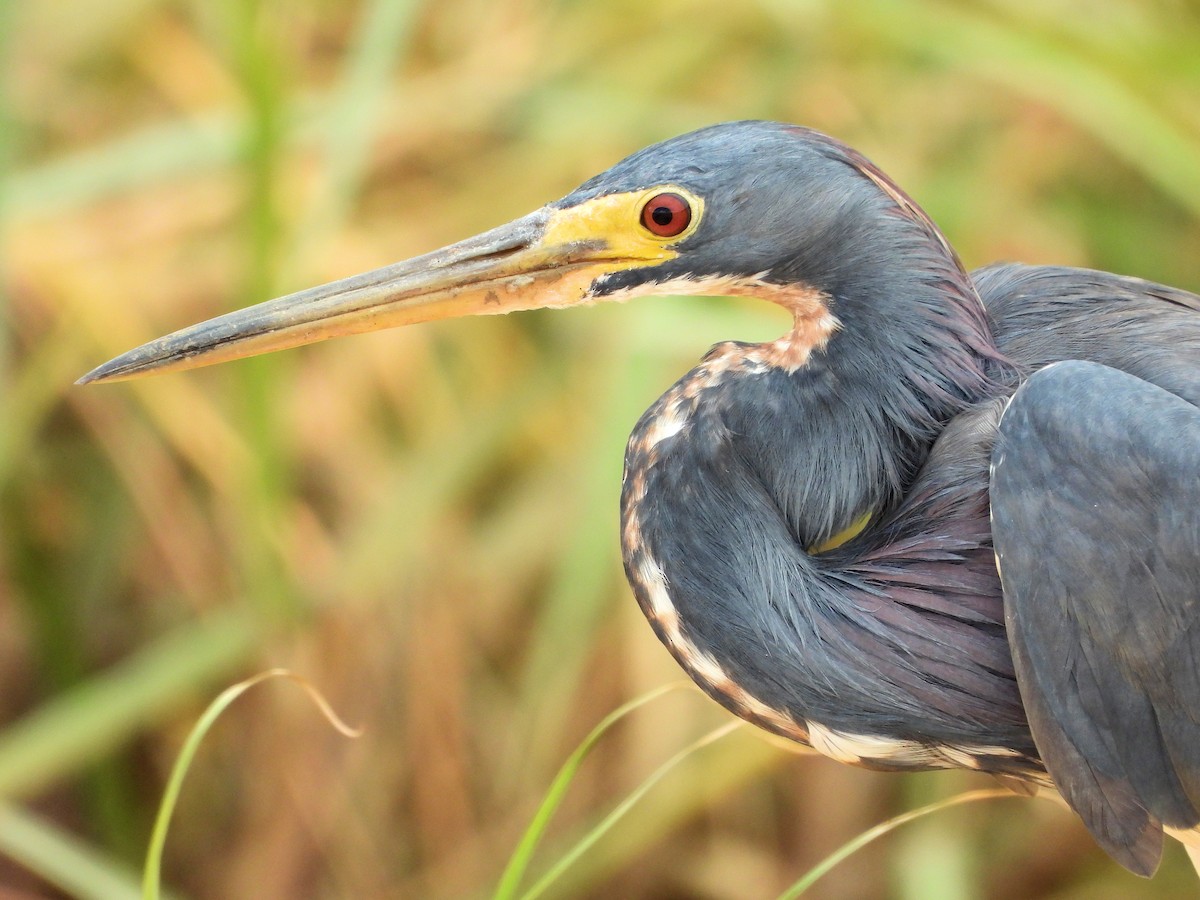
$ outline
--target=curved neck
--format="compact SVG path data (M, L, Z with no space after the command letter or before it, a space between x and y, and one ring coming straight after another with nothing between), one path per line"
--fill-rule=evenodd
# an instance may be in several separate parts
M988 544L986 502L977 471L955 488L975 495L962 507L974 530L958 551L967 563L948 597L935 577L922 587L924 544L913 557L888 552L859 567L855 548L872 547L873 530L827 557L810 554L812 522L833 520L843 497L879 503L887 488L879 470L900 451L924 459L929 453L918 437L891 430L881 417L851 403L845 417L828 407L848 393L812 389L811 380L773 370L727 366L744 345L721 345L650 410L635 431L627 452L622 511L626 570L640 604L661 639L700 685L737 714L800 741L816 726L856 735L883 735L923 746L929 742L965 747L998 737L1021 754L995 767L1028 766L1033 753L1013 678L1003 626ZM907 593L893 592L893 576ZM985 604L971 595L991 595Z
M625 562L637 598L660 637L698 682L733 711L794 738L814 722L849 733L881 733L962 746L999 734L1027 760L1033 754L1008 656L992 566L984 498L968 505L973 537L962 553L977 576L962 577L961 600L943 597L937 577L904 601L888 579L916 561L907 577L924 578L920 558L894 554L873 570L856 568L853 553L879 536L874 527L842 551L819 557L808 551L867 512L890 522L911 492L938 436L967 409L1003 392L1006 363L992 345L982 307L956 261L936 253L932 238L917 242L928 254L921 265L848 282L824 281L819 287L839 327L795 369L772 363L763 345L721 343L647 412L630 437L622 502ZM977 495L987 478L972 477L959 487ZM973 601L974 589L991 595L984 605Z
M796 309L793 332L764 346L729 343L716 346L694 370L643 421L639 429L651 427L657 414L677 415L684 406L697 422L690 443L720 441L728 431L733 451L766 488L802 546L818 546L868 513L882 515L901 501L926 458L935 439L955 416L983 401L1006 392L1011 369L993 345L982 305L956 262L933 254L916 272L881 279L891 289L881 296L867 297L861 284L834 285L817 309Z
M720 344L688 378L693 390L715 388L726 371L738 384L712 391L706 403L723 403L745 438L747 463L759 466L798 536L816 546L867 512L882 512L899 502L937 436L955 415L1013 385L1012 368L995 346L983 304L957 256L927 215L869 161L845 146L828 141L830 159L854 173L857 188L845 193L854 199L809 211L803 240L753 282L743 279L738 289L789 309L795 319L791 332L777 341L755 347ZM763 415L771 416L771 430L755 427ZM778 460L779 454L793 454L790 463Z

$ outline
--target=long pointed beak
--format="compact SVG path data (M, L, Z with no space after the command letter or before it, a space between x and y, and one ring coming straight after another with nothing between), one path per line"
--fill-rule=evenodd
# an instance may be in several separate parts
M610 270L650 262L646 257L632 259L586 229L563 227L564 210L545 207L503 226L419 257L296 293L209 320L146 343L92 370L77 383L123 380L149 373L191 368L302 345L334 337L438 319L572 304L587 299L593 279Z

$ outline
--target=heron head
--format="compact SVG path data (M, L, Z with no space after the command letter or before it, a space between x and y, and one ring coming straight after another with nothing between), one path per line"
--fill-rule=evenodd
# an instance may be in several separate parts
M866 215L890 203L878 179L866 178L852 150L809 129L769 122L738 122L709 127L643 149L591 179L566 196L512 222L427 254L220 316L142 345L91 371L81 382L122 380L150 372L189 368L306 344L338 336L439 319L549 307L555 308L656 294L753 295L781 303L798 318L828 316L827 298L841 295L864 278L863 255L889 252L887 244L867 239L865 228L879 216Z

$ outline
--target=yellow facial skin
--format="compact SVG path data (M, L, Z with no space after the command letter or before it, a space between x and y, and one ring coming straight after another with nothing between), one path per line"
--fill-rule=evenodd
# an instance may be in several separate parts
M703 216L704 203L702 198L679 186L667 184L635 192L604 195L564 210L557 210L548 225L543 240L549 246L564 246L589 242L601 234L607 246L592 258L598 260L610 260L616 263L609 271L662 262L679 256L674 247L695 232ZM680 234L669 237L656 236L641 225L642 210L651 199L663 193L674 193L686 199L691 207L691 221Z
M150 342L109 361L80 379L80 383L123 380L146 374L191 368L293 347L334 337L441 319L572 305L591 299L593 282L603 275L620 270L656 265L679 256L676 246L696 231L703 217L703 199L677 185L663 185L631 192L605 195L563 209L545 207L508 224L425 255L217 317ZM666 192L681 195L691 206L691 221L679 235L657 236L641 224L642 209L651 198Z

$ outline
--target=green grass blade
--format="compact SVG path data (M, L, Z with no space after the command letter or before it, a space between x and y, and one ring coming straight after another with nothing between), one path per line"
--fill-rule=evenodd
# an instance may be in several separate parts
M44 217L72 211L87 204L113 197L121 197L148 186L227 165L237 158L239 137L245 126L244 117L231 112L218 111L207 115L171 120L130 131L104 143L61 155L14 172L9 183L7 204L11 218Z
M24 719L9 726L0 737L0 798L32 794L110 751L147 724L176 709L184 698L192 696L198 687L239 667L254 649L259 635L253 618L242 613L227 613L179 628L105 672L47 702Z
M566 528L562 552L556 561L543 606L538 615L520 684L520 695L537 699L526 723L562 721L581 690L589 647L596 638L596 630L610 617L613 594L611 585L616 571L611 553L599 551L611 546L613 486L619 484L628 424L636 421L641 412L637 399L654 389L648 381L648 366L638 365L621 341L624 329L599 327L594 332L595 346L603 349L593 358L598 366L605 366L611 375L597 385L593 410L595 425L577 469L581 474L574 514ZM508 749L511 765L517 758L532 759L535 770L549 770L551 746L514 742Z
M1099 65L1066 42L1032 28L1025 21L1010 22L957 5L930 3L900 5L877 1L867 6L854 6L852 16L886 40L917 54L929 55L1048 105L1089 133L1193 215L1200 214L1200 137L1117 75L1112 66Z
M7 0L0 0L0 421L7 422L10 410L9 386L14 379L10 301L7 290L8 274L7 244L10 173L19 137L18 124L12 112L10 98L12 23L15 17L13 9L15 5ZM7 458L5 440L0 436L0 494L4 484L2 474Z
M905 824L951 807L977 801L1019 796L1006 789L996 788L965 792L896 816L862 833L832 853L811 869L805 875L779 896L778 900L793 900L807 891L814 883L847 858L880 837Z
M663 780L655 789L653 802L640 805L636 816L628 816L587 854L581 857L556 882L553 893L562 897L591 896L603 891L604 885L648 861L647 849L675 835L709 811L726 803L736 805L755 793L755 786L771 782L771 778L794 761L794 756L774 742L765 740L751 728L742 728L725 740L706 749L704 756L675 777Z
M0 805L0 852L77 900L135 900L139 896L136 873L37 817L15 806Z
M161 866L162 855L171 818L180 794L183 782L202 741L215 722L232 703L250 689L264 681L276 678L286 678L295 682L303 688L322 714L336 730L349 737L357 737L361 732L346 725L339 719L325 700L309 682L285 669L270 669L225 689L207 708L189 734L174 764L156 816L143 872L142 895L145 900L157 900L160 896Z
M722 738L744 725L741 721L735 720L715 729L678 752L656 769L615 807L605 818L590 830L541 877L529 891L522 895L522 900L533 900L541 895L627 813L644 795L681 762L697 751Z
M323 184L320 193L310 207L292 248L290 270L303 270L304 261L311 258L314 250L342 228L368 169L370 153L374 138L387 118L386 103L392 84L390 75L404 59L419 5L411 0L377 0L363 9L339 84L331 94L330 110L325 117Z
M494 900L508 900L514 896L553 815L561 803L581 765L599 740L612 726L632 712L670 692L690 687L690 683L681 681L667 684L640 696L624 704L605 717L578 746L559 770L547 793L506 866L494 895Z

